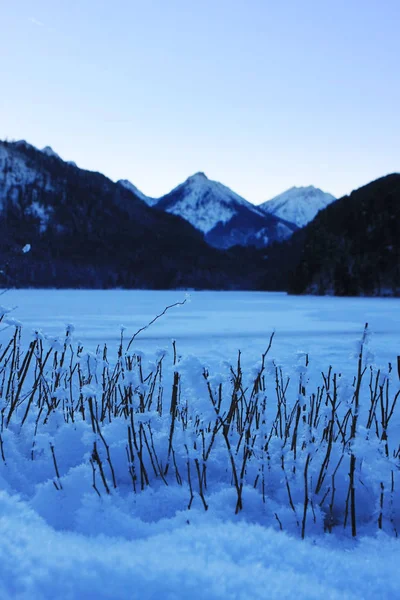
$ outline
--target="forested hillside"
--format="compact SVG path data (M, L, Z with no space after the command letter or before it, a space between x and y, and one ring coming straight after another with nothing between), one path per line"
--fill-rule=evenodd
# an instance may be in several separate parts
M49 151L41 151L24 142L10 143L0 142L0 226L1 286L70 287L125 287L156 288L195 287L232 289L239 288L258 288L260 271L254 262L250 270L246 257L221 252L212 248L204 241L202 233L178 216L155 210L149 207L129 190L100 174L79 169L73 164L65 162ZM33 248L29 254L22 255L19 249L29 242Z
M281 248L281 254L286 257L287 268L284 275L287 279L287 286L290 292L344 295L400 295L400 174L392 174L375 181L338 200L319 213L313 221L303 230L295 234L290 242Z

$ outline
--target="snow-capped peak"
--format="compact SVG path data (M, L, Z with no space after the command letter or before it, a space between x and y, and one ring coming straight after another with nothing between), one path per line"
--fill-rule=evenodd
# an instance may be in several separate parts
M174 214L179 215L205 234L209 232L219 223L225 224L229 221L238 213L239 209L244 207L251 212L261 216L266 214L221 183L211 180L202 172L197 172L175 188L168 194L159 200L157 207Z
M143 193L133 184L128 180L125 179L117 181L117 183L125 188L135 194L135 196L150 206L154 205L158 202L158 198L154 198L150 197L147 196Z
M204 172L198 172L194 174L187 179L187 182L194 182L199 181L197 182L205 181L209 181L207 176L206 176Z
M272 214L295 224L299 227L303 227L308 223L313 220L317 213L335 200L334 196L321 190L311 185L304 187L293 187L259 206L265 213Z

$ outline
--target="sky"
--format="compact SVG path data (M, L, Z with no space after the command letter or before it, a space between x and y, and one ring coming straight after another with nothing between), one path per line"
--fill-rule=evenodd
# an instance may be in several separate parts
M0 139L24 139L40 148L49 145L66 160L73 160L83 168L99 171L113 179L129 179L144 193L158 198L196 172L203 171L256 205L293 186L314 185L339 197L382 175L400 170L400 0L0 0Z

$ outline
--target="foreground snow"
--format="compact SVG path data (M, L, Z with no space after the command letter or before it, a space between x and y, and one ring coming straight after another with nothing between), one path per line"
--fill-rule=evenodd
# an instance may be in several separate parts
M388 442L382 437L381 410L388 413L398 386L397 372L387 370L386 360L395 361L399 326L399 301L366 299L302 299L270 294L193 294L192 303L173 309L135 339L132 359L127 349L117 361L117 322L126 321L126 339L180 295L176 293L13 291L6 299L21 308L4 315L1 341L4 347L18 323L13 317L42 326L47 336L36 332L37 347L24 380L24 368L13 369L12 346L1 356L0 371L6 379L15 371L10 386L3 384L0 478L0 598L307 598L395 598L400 578L393 567L400 557L396 533L399 529L398 462L399 415L397 408L387 428ZM338 424L348 408L352 419L358 414L357 435L342 444L340 431L324 468L329 415L322 395L321 417L313 429L307 425L316 404L308 404L311 393L320 385L322 369L330 365L344 372L338 381ZM390 403L380 408L374 425L367 425L369 398L376 388L365 380L359 414L354 411L354 371L364 319L375 334L366 344L363 362L373 364L376 384ZM349 522L345 528L340 524L348 491L349 458L356 458L357 540L352 540ZM236 349L245 346L238 416L228 422L225 409L235 396L235 380L228 363L235 367ZM289 439L274 427L275 385L282 395L287 375L292 379L286 391ZM272 328L277 330L264 372L266 383L251 391ZM85 339L85 352L65 337L64 323L72 320L78 325L74 335ZM238 512L238 495L232 480L247 460L243 481L243 506ZM336 477L335 524L328 522L331 474ZM219 417L208 394L203 365L213 391L223 390ZM176 418L171 420L170 402L180 377ZM227 442L219 423L228 427L235 469L229 459ZM303 410L304 421L288 420L296 407ZM281 364L276 357L284 358L282 384L274 383ZM174 360L170 339L175 332L178 350ZM29 330L23 334L24 353L32 339ZM319 473L326 473L321 490L315 490ZM303 510L306 540L300 541ZM252 422L251 402L260 405ZM199 472L207 464L207 486ZM52 353L45 369L40 366L50 349ZM240 430L252 432L245 445ZM110 354L96 345L107 340ZM201 443L211 450L207 459L201 451ZM341 426L352 435L346 417ZM288 484L294 506L288 506ZM304 488L304 475L308 482L310 494Z
M203 518L192 524L178 524L172 531L168 528L155 535L148 534L145 539L133 540L107 536L85 536L74 533L56 532L23 503L2 492L0 498L0 594L1 600L16 599L126 599L130 598L157 599L191 598L196 599L276 599L295 598L299 600L391 598L397 597L400 580L395 567L400 558L399 543L383 534L374 539L367 538L345 548L333 547L323 540L302 542L287 535L256 525Z

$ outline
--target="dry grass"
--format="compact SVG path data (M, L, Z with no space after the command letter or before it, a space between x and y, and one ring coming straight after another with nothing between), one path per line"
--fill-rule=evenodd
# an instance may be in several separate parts
M386 376L364 362L367 325L361 341L354 379L347 394L343 393L341 376L329 366L318 384L309 388L307 372L310 359L306 355L295 386L278 365L266 362L273 336L252 381L243 372L240 352L227 380L215 384L209 372L204 370L198 384L202 397L189 393L174 345L171 365L163 354L146 373L141 354L131 350L133 338L126 343L122 332L117 357L111 362L106 344L92 355L73 343L71 328L62 341L50 343L37 333L26 349L21 344L21 328L16 326L8 344L0 348L0 385L1 407L0 449L3 462L7 464L7 447L4 441L5 429L19 430L34 422L30 460L35 460L35 438L56 415L58 423L73 425L80 419L90 424L94 439L90 458L93 492L101 496L129 482L134 495L152 485L178 485L188 490L188 509L197 496L206 511L213 486L222 484L234 487L236 495L236 514L244 509L244 490L250 486L257 490L264 504L273 501L291 512L301 536L305 537L309 523L321 519L326 532L338 527L348 528L355 537L360 523L375 523L377 528L397 534L399 523L398 480L400 451L399 424L393 425L400 391L391 391L392 368ZM123 423L126 462L122 464L113 457L113 442L106 439L106 427L116 421ZM57 458L58 448L50 445L50 459L54 467L54 485L57 490L64 489ZM284 520L277 509L274 517L282 530Z

